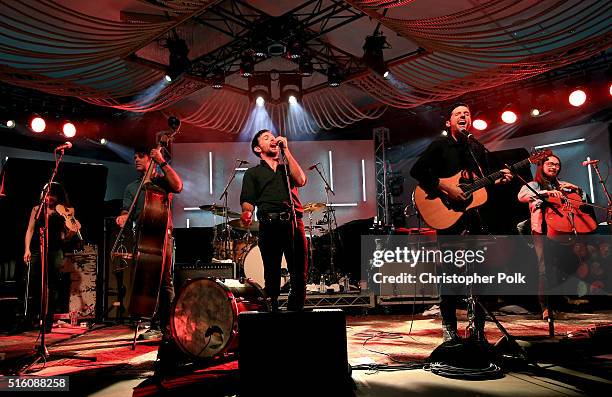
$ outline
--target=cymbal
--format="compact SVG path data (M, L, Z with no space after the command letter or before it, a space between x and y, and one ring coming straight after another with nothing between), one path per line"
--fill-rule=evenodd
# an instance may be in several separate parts
M259 231L259 222L257 221L253 221L250 227L246 227L244 226L240 223L240 219L236 219L228 222L229 225L233 228L238 230L242 230L244 231L249 230L253 232L255 232Z
M217 204L214 204L210 205L203 205L199 206L200 209L206 211L210 212L216 215L222 216L224 215L224 211L227 210L227 216L230 217L234 218L238 218L242 215L241 214L237 212L229 210L229 208L223 206L215 205Z
M323 203L307 203L303 208L304 212L316 212L321 210L325 208L327 204Z

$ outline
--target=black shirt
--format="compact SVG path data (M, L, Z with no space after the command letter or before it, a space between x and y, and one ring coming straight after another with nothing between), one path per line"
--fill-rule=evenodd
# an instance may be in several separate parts
M259 165L248 169L244 174L240 199L241 204L246 202L258 207L258 214L264 213L291 212L291 205L289 198L285 173L285 165L279 164L275 172L264 160L261 160ZM290 178L291 182L291 190L296 212L302 215L303 209L298 194L298 189L295 185L293 179Z
M483 145L477 141L473 140L469 143L464 140L456 141L452 136L446 136L435 139L421 155L410 171L411 176L416 179L421 187L427 191L431 191L435 190L439 183L439 178L447 178L452 176L463 170L472 171L477 177L481 177L491 173L491 169L489 165L489 160ZM469 151L470 144L484 175L481 175L480 171Z

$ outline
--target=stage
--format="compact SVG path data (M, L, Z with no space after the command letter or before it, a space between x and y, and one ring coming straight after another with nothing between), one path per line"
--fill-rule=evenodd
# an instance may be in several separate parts
M609 328L603 326L612 322L611 312L598 312L589 314L566 313L556 321L556 338L547 338L549 326L535 315L499 315L498 319L525 349L530 358L538 362L539 369L514 360L505 360L504 375L501 379L481 381L451 379L432 374L424 361L442 341L440 318L435 315L347 315L348 361L353 368L352 375L356 396L459 395L522 396L590 395L612 387L609 344L601 343L609 338ZM160 378L154 376L154 362L156 358L158 341L138 341L135 350L131 350L132 328L126 325L94 325L91 329L68 326L54 329L47 339L50 353L73 353L79 356L95 356L95 362L67 358L38 364L31 368L32 374L43 376L68 375L70 380L70 392L61 395L124 396L146 396L158 394L232 396L238 394L239 376L238 363L235 357L213 360L208 367L185 367L173 374ZM38 335L34 330L19 335L0 335L0 354L3 373L14 370L31 351ZM488 322L486 329L489 342L494 343L503 336L494 323ZM312 368L310 373L304 374L304 382L317 381L317 368ZM466 326L465 312L459 312L459 329ZM326 385L321 385L319 396L326 396ZM258 395L267 395L263 389Z

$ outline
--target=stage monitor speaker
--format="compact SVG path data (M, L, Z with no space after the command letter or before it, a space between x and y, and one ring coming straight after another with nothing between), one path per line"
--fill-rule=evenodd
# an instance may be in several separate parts
M309 312L288 312L274 313L244 312L239 314L238 324L239 346L240 396L285 396L302 395L339 396L350 395L352 388L347 356L346 322L344 313L336 308Z
M223 279L232 279L236 278L236 263L204 263L198 262L194 264L183 264L177 263L175 266L174 278L175 290L178 291L187 280L196 278L209 277Z

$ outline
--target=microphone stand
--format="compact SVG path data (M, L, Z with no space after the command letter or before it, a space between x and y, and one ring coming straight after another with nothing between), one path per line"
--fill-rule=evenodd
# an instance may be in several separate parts
M323 181L325 186L326 198L327 224L330 237L330 275L335 276L335 269L334 256L336 251L334 234L335 232L335 228L332 228L332 215L333 217L333 222L337 227L335 215L335 211L331 205L330 194L336 195L324 175L318 167L316 163L314 168L317 172Z
M230 177L229 178L219 199L223 201L223 229L224 235L223 239L224 259L231 257L231 251L230 242L231 232L229 224L228 209L228 190L235 177L237 173L237 168L241 165L248 162L243 160L237 159L236 164Z
M298 222L297 224L297 219L294 200L293 200L288 161L283 147L279 145L280 149L281 157L284 167L286 181L291 209L291 217L292 219L290 231L291 246L291 255L293 267L294 269L296 265L295 260L296 260L295 253L295 238ZM291 273L290 277L292 278L295 276Z
M607 222L612 232L612 197L607 189L598 167L598 163L594 163L593 166L595 170L599 180L600 184L601 184L607 200Z
M58 171L59 166L64 154L64 149L60 149L59 157L55 151L55 164L54 169L40 199L37 212L35 216L35 222L38 222L42 215L45 223L39 228L41 279L41 293L40 300L41 304L39 324L40 330L40 344L34 347L35 353L32 362L19 369L16 373L21 374L25 372L41 360L46 363L50 359L72 358L92 361L96 361L95 357L76 356L75 354L59 354L55 353L51 357L45 343L46 335L48 308L48 239L49 217L49 196L50 190Z

